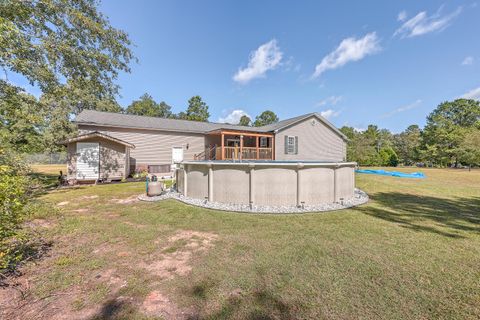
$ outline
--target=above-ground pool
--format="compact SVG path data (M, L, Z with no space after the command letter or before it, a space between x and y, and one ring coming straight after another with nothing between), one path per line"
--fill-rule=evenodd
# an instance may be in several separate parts
M257 161L247 162L205 161L186 161L181 164L181 168L177 170L177 190L186 197L230 204L244 204L264 206L297 206L336 203L352 199L354 195L355 184L354 176L355 162L314 162L306 161L284 162L280 161L266 162Z

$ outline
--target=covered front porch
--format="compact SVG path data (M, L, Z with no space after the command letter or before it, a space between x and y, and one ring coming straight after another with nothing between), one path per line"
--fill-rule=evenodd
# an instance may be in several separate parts
M224 130L220 129L208 133L205 138L206 144L205 151L195 156L195 160L274 160L274 135L270 133L259 133L243 131Z

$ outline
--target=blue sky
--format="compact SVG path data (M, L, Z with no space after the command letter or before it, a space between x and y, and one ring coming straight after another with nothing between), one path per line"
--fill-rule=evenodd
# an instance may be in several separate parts
M480 99L480 4L473 1L274 1L150 1L104 0L101 9L114 26L127 32L136 46L134 50L140 63L132 65L132 74L122 74L118 80L122 88L119 102L124 107L144 93L149 93L158 101L164 101L173 106L175 113L185 109L189 98L200 94L210 107L211 121L233 121L244 113L254 117L266 108L275 111L282 119L310 112L321 112L337 126L348 125L361 129L372 123L399 133L413 122L424 126L426 116L441 102L463 96Z

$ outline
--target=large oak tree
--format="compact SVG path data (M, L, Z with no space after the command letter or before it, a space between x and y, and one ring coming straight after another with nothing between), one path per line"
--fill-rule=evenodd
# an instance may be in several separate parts
M71 133L72 127L67 123L72 115L86 109L116 111L121 110L115 100L119 89L115 81L120 72L130 72L129 63L135 59L131 49L132 44L126 33L111 26L107 18L98 11L98 2L94 0L33 0L27 1L5 0L0 2L0 65L4 74L0 81L0 94L7 102L16 100L12 96L21 96L26 89L10 81L12 75L20 75L36 88L40 89L42 96L36 107L36 113L44 115L47 122L47 135L51 135L50 143ZM20 108L20 105L6 103L1 108ZM5 126L9 125L5 118L0 118Z

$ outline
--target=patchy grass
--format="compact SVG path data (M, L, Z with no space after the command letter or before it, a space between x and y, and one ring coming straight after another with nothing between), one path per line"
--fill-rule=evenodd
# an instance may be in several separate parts
M36 179L44 188L50 189L58 186L59 182L60 170L65 174L67 169L66 165L53 164L49 165L42 165L38 164L36 165L31 165L32 172L30 174L31 177Z
M349 210L297 215L261 215L230 213L197 208L171 200L153 203L135 202L122 204L112 200L129 198L144 191L144 183L114 184L55 190L42 198L62 210L62 215L47 216L49 227L34 225L53 244L48 257L23 267L23 276L12 280L22 288L23 298L12 288L0 289L0 308L8 318L50 318L60 311L65 317L100 319L178 318L197 317L201 319L319 319L330 318L477 319L480 315L480 171L423 169L428 179L420 180L368 175L357 175L357 185L370 194L371 200L368 204Z
M46 175L53 175L58 176L61 170L65 175L67 171L67 165L65 164L34 164L30 166L34 172Z

